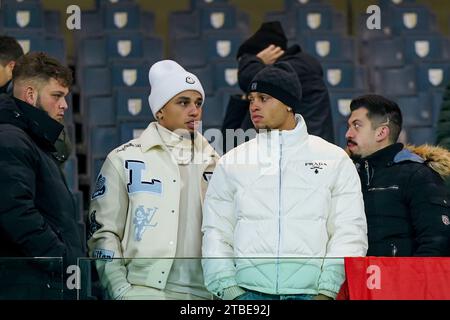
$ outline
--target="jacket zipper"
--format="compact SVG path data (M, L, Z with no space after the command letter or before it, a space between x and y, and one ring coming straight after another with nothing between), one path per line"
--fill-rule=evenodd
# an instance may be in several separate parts
M367 177L367 181L366 186L368 187L370 184L370 174L368 162L366 159L364 166L365 166L365 169Z
M281 182L282 176L281 178L282 170L281 166L282 152L282 134L280 130L279 135L279 140L280 138L279 144L280 148L279 159L279 179L278 200L278 236L277 257L277 275L276 288L276 292L278 295L279 275L279 259L280 253L281 231Z
M368 189L368 191L375 191L392 190L399 190L399 186L395 185L387 187L377 187Z
M397 248L395 244L391 243L392 249L392 256L395 257L397 253Z

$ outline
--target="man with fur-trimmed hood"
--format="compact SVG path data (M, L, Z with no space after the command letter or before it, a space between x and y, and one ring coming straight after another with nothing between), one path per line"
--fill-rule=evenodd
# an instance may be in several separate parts
M375 95L366 95L354 99L350 105L351 113L348 123L348 130L346 134L348 151L355 164L360 175L367 219L369 246L367 256L449 256L450 235L449 202L443 178L450 173L450 153L445 149L428 146L415 147L411 146L405 148L402 143L396 143L402 127L402 114L397 104L381 96Z

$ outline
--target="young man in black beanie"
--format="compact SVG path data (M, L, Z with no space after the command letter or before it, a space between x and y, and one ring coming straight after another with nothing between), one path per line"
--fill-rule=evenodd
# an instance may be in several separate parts
M297 45L287 48L287 39L280 23L276 21L263 23L256 33L244 42L240 47L237 54L237 58L239 62L239 69L238 78L240 87L245 93L250 82L257 73L267 65L271 65L277 61L289 63L295 71L303 88L301 103L295 108L295 112L301 114L305 120L311 134L319 136L332 143L334 142L334 136L330 102L327 88L323 79L323 71L319 61L312 56L302 51L301 47ZM226 129L241 129L246 130L253 127L248 110L249 103L245 96L235 95L230 98L222 129L224 140L224 150L229 150L234 143L229 140L227 147Z
M211 292L221 299L240 299L244 300L263 299L286 300L335 299L344 278L344 256L365 256L367 249L367 228L360 182L355 167L345 151L321 138L309 134L303 117L293 112L302 102L302 87L290 63L280 62L262 69L249 84L248 95L251 119L258 132L256 138L240 145L221 158L214 172L206 194L202 227L203 235L202 250L205 284Z

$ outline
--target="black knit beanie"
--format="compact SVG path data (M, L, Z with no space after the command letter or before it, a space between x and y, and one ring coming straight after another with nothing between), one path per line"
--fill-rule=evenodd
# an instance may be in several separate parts
M279 21L274 21L272 22L267 22L263 23L257 31L239 47L237 55L237 59L244 54L251 54L255 55L272 44L280 47L285 51L287 47L287 39L281 24Z
M277 99L286 105L292 108L296 111L300 110L300 108L302 97L302 88L296 72L288 62L278 62L276 63L265 67L254 76L247 90L247 93L256 92L265 93Z

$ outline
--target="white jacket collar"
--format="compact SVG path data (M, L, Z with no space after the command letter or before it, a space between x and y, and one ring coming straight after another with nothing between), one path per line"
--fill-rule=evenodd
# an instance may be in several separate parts
M291 130L274 130L266 131L258 133L257 137L260 143L267 143L267 140L271 140L271 142L275 142L279 145L283 145L283 147L298 146L306 142L308 137L307 127L303 118L300 114L295 114L295 118L297 124L295 128Z

